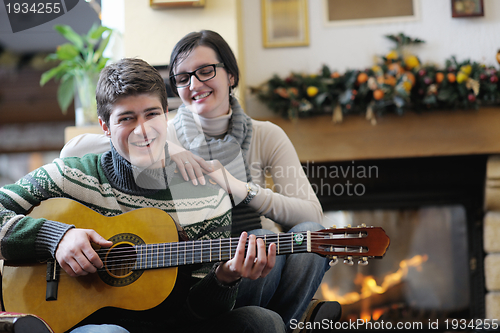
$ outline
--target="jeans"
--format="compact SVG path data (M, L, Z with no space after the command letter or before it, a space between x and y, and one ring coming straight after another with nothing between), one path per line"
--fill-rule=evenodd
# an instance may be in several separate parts
M77 328L71 331L71 333L129 333L129 331L119 326L115 325L86 325Z
M300 320L308 305L318 288L322 280L324 275L329 268L329 260L316 254L306 253L283 255L277 256L275 266L266 277L255 280L243 279L239 287L237 299L235 308L251 305L264 307L278 313L286 324L287 332L291 331L289 322L293 319ZM293 227L289 232L315 231L324 229L323 225L313 222L304 222ZM249 232L252 234L261 235L272 232L267 230L259 229Z
M254 306L248 306L239 308L212 319L194 323L186 323L179 329L171 329L167 327L163 331L171 333L262 333L266 332L281 333L285 333L285 329L284 324L280 316L276 313L270 310ZM70 332L73 333L129 333L129 331L119 326L111 325L85 325Z

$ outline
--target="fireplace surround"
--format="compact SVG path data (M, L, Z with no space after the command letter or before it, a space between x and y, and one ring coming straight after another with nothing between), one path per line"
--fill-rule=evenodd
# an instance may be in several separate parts
M457 315L466 319L500 319L500 297L496 297L500 289L500 277L489 284L494 290L485 285L485 258L490 257L495 272L500 272L500 256L485 255L483 233L489 215L485 209L485 191L488 161L494 156L500 154L500 109L493 107L484 107L477 111L449 110L406 114L402 116L389 115L379 118L376 126L372 126L362 117L346 117L343 124L334 124L329 116L312 117L293 121L281 119L268 119L282 127L291 140L326 213L333 211L349 211L356 215L368 211L393 210L400 211L433 208L459 207L464 217L465 242L462 246L465 254L464 265L468 279L467 288L469 299L467 308ZM486 228L487 239L494 244L492 238L490 229ZM500 227L500 212L497 219L490 219ZM493 251L500 253L500 246L493 245ZM457 260L452 256L449 260ZM388 253L393 249L389 246Z

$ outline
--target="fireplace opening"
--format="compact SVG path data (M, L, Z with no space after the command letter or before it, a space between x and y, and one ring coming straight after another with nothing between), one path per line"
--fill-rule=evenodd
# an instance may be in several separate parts
M428 328L430 323L438 323L445 331L446 321L450 324L453 319L470 320L469 262L468 257L466 212L462 206L429 206L416 209L325 212L325 226L344 227L348 225L356 226L363 224L383 227L391 239L390 247L382 260L372 259L367 266L348 266L340 263L332 267L327 273L315 298L337 301L342 304L343 314L340 322L357 322L361 319L365 321L391 323L392 328L401 323L420 323L423 328Z
M485 319L485 298L483 234L484 200L487 155L465 155L372 160L363 160L319 163L310 161L303 163L304 170L317 194L325 212L325 226L365 225L383 227L390 238L391 243L384 258L370 260L368 266L344 266L341 261L330 269L316 295L317 298L337 300L342 304L343 314L342 320L367 320L373 323L382 322L422 323L423 327L412 327L417 330L450 331L451 319L470 320ZM373 331L380 331L381 327L372 327Z

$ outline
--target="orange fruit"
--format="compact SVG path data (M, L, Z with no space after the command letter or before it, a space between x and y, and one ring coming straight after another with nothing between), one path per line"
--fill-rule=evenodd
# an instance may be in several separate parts
M296 97L299 95L299 92L297 88L295 87L290 87L288 91Z
M436 75L435 79L438 84L442 82L444 78L444 74L441 72L437 72Z
M366 73L362 72L358 74L357 81L358 84L362 84L365 83L368 79L368 75Z
M454 73L448 73L447 75L447 79L450 83L454 83L456 81L456 77Z
M388 66L389 70L398 73L396 74L400 74L404 71L403 69L400 65L399 63L393 63Z
M405 72L404 74L411 83L413 86L415 83L415 77L413 73L408 71L409 72Z
M380 89L378 89L373 91L373 96L375 100L379 100L383 98L384 96L384 92Z
M395 86L397 81L395 77L390 75L386 75L384 82L386 84L391 86Z
M336 78L340 77L340 74L336 71L332 73L331 74L331 78Z
M287 99L289 98L289 95L286 89L282 87L278 87L280 88L277 88L273 91L281 97Z

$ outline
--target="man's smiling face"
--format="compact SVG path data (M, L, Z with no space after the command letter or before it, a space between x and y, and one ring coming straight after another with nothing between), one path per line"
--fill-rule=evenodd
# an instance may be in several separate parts
M167 120L166 113L163 109L160 99L155 94L140 94L121 98L114 104L110 116L109 124L106 124L99 119L101 126L107 137L111 138L111 142L119 154L131 163L131 164L140 168L158 168L162 167L162 161L165 157L165 150L167 127Z

